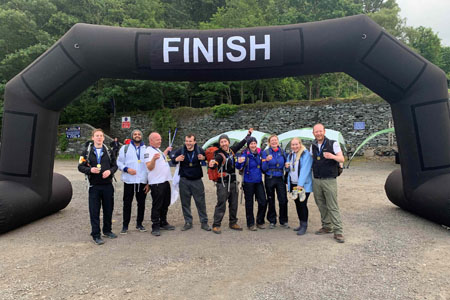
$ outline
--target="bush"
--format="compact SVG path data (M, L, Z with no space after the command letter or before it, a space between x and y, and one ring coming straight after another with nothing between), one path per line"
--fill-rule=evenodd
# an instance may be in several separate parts
M65 134L59 134L58 139L58 146L61 152L65 152L67 150L68 146L68 140Z
M152 124L153 130L158 132L162 135L169 131L169 128L173 133L175 128L177 127L177 123L171 113L171 110L167 109L162 109L153 113L151 117L152 117Z
M221 118L228 117L233 115L237 112L238 108L238 106L236 105L224 104L220 104L222 105L215 106L212 108L215 118Z

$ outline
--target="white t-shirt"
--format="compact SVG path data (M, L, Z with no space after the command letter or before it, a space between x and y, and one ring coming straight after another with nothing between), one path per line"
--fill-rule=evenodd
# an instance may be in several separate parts
M145 163L150 162L155 154L160 153L160 158L155 161L155 165L154 169L148 172L148 184L160 184L172 180L172 178L169 163L164 159L168 157L161 151L150 146L146 148L144 158Z

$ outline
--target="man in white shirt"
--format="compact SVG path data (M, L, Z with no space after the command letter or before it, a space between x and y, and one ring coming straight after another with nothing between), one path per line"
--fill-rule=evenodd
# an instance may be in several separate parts
M123 225L121 234L127 234L129 223L130 223L132 204L134 194L136 194L137 210L136 229L142 232L146 232L147 231L142 224L144 218L146 194L148 193L149 189L147 182L147 173L148 173L144 158L146 147L143 141L142 142L143 135L141 131L137 129L132 131L131 136L132 141L127 145L122 146L119 152L119 156L117 162L118 168L122 171L121 178L124 183L123 202Z
M172 150L172 147L167 147L163 153L159 148L161 146L162 138L157 132L152 132L149 136L149 147L147 147L144 159L149 172L148 173L148 185L149 183L152 199L151 219L152 221L152 235L156 236L160 236L160 229L169 230L173 230L176 228L167 222L167 213L171 198L171 187L169 182L172 178L169 163L168 153Z

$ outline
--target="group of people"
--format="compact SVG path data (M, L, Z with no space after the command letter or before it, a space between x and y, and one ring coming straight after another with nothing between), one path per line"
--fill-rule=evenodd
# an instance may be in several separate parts
M227 203L229 208L229 229L243 231L237 219L238 201L238 190L236 168L242 174L243 182L242 186L245 199L246 221L247 228L252 231L265 228L265 218L273 230L279 222L280 227L289 229L288 218L288 197L294 201L300 225L294 228L298 235L305 235L308 224L308 212L307 201L312 191L320 212L322 227L314 233L319 235L333 233L337 242L344 243L342 223L337 202L337 178L339 164L345 161L338 142L326 138L324 125L316 124L313 129L315 139L308 151L302 143L301 139L295 137L291 142L291 152L287 155L280 146L277 135L270 136L268 140L268 148L263 151L258 148L256 138L251 136L253 129L249 129L247 136L237 144L231 146L229 137L224 134L219 137L218 147L208 162L208 169L217 173L216 189L217 201L214 211L212 229L209 223L206 206L202 164L206 159L205 151L196 144L196 137L192 134L186 135L184 145L174 152L172 146L160 151L162 139L160 134L153 132L149 135L149 147L144 144L142 131L132 130L130 143L121 147L117 156L104 145L104 132L100 129L94 129L92 136L92 143L81 154L78 167L79 171L85 174L89 181L89 211L92 230L91 235L95 243L99 245L104 243L101 233L108 238L118 237L112 231L111 221L114 204L112 179L118 168L122 172L121 177L124 184L123 197L123 220L121 234L127 234L130 222L133 197L137 202L136 229L142 232L147 231L143 225L146 197L150 190L152 201L151 216L152 226L151 235L160 236L162 230L175 230L174 226L168 223L167 214L171 199L171 184L172 176L169 163L178 164L180 200L185 223L181 230L185 231L193 228L193 217L191 211L191 198L193 198L199 215L201 229L220 234ZM103 227L100 231L100 210L103 206ZM254 201L257 202L256 220L254 213ZM278 217L276 207L275 192L278 200ZM246 145L241 154L236 154Z

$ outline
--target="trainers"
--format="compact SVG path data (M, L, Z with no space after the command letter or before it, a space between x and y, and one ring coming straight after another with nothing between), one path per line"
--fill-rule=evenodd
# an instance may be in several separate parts
M192 223L185 223L183 227L182 226L181 231L186 231L192 228Z
M147 229L142 225L137 225L136 228L137 229L141 232L147 232Z
M327 228L323 227L321 228L317 231L315 233L316 235L320 235L329 234L333 232L330 228Z
M155 229L151 231L151 234L154 236L160 236L161 234L160 235L160 230L159 229Z
M258 224L256 225L258 229L265 229L266 228L264 224Z
M212 233L213 232L217 234L221 234L221 230L220 227L213 227L212 229Z
M285 229L289 229L291 227L287 224L289 223L283 223L285 224L280 224L280 227Z
M161 226L161 229L168 230L168 231L175 230L175 226L168 224Z
M109 239L113 239L117 238L117 235L112 232L110 232L102 234L106 237L111 238Z
M128 228L127 227L123 227L121 231L120 232L121 235L123 235L127 234Z
M270 223L269 228L270 229L274 229L276 226L276 224L274 223Z
M232 224L234 225L230 225L229 228L234 230L241 231L243 230L242 227L241 227L237 224Z
M206 223L202 223L201 225L201 229L202 229L206 231L211 231L211 227Z
M251 231L257 231L257 229L255 225L251 225L253 226L249 226L248 229Z
M93 241L96 245L100 245L104 244L104 240L99 237L95 237L94 236Z
M344 243L345 241L344 236L341 234L334 234L334 239L339 243Z

